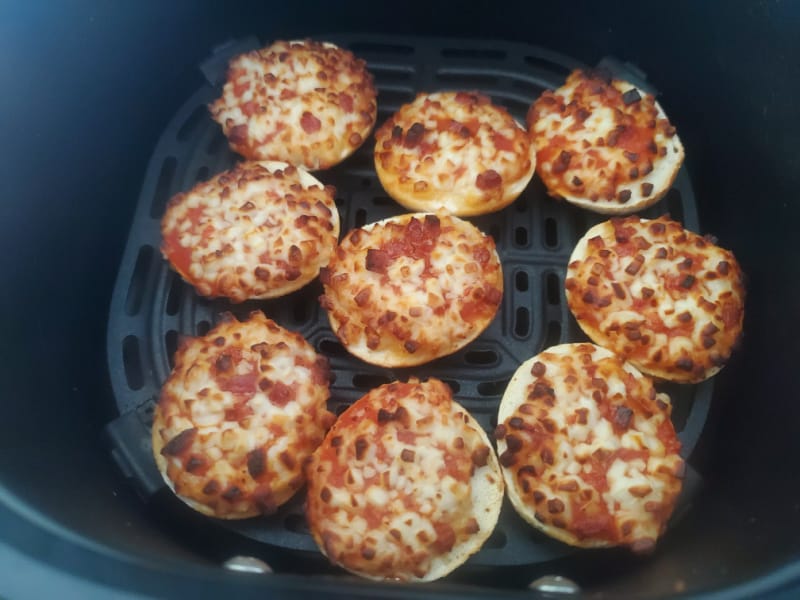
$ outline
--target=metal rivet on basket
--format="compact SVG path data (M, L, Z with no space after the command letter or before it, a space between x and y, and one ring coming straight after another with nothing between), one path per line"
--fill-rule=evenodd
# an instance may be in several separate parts
M562 576L554 575L547 575L539 578L530 583L528 588L546 594L560 594L567 595L580 593L580 587L573 581Z
M227 569L233 571L247 573L268 574L273 572L270 566L264 561L254 557L237 555L227 560L223 565Z

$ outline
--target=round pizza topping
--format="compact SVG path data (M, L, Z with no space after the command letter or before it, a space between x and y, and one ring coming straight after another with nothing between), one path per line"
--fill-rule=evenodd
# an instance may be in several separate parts
M537 157L537 171L551 194L593 211L611 214L624 214L640 210L657 202L669 189L683 161L684 150L674 128L653 96L624 81L614 79L604 70L585 71L577 70L570 75L563 86L553 91L546 91L532 105L526 118Z
M212 116L222 127L233 150L251 160L277 160L314 170L327 168L339 163L355 151L367 137L377 118L376 91L364 61L354 57L352 53L332 44L307 41L277 41L268 47L243 54L231 60L222 96L209 106Z
M657 393L650 380L607 350L591 344L566 344L552 347L522 364L514 375L501 401L495 438L510 500L521 516L548 535L574 546L589 547L626 545L639 552L651 550L671 514L682 486L685 465L679 455L680 445L670 419L671 402L666 394Z
M567 301L580 326L592 340L630 361L645 373L665 379L682 382L699 382L717 373L727 361L742 331L745 293L741 269L732 253L715 245L712 240L686 230L680 224L665 217L653 220L628 217L603 222L590 229L576 245L569 262L565 284Z
M227 519L237 519L272 513L304 485L303 464L321 442L334 417L326 408L330 375L327 359L316 354L311 346L298 334L285 330L259 312L254 312L247 321L240 322L229 316L205 336L184 340L175 356L175 367L163 387L155 411L152 438L155 460L166 482L185 503L206 515Z
M343 239L321 276L325 292L319 301L327 311L333 330L348 350L364 361L386 366L408 366L421 364L456 351L477 337L491 322L498 311L503 292L502 269L493 241L466 221L442 213L402 215L352 230Z
M327 264L339 233L339 217L332 187L323 185L303 170L278 162L244 162L171 199L161 223L163 254L177 272L203 296L222 296L236 302L282 296L302 287L316 277L321 266Z
M404 105L376 131L375 162L376 170L383 186L391 196L406 208L423 211L444 210L452 214L462 216L483 214L496 211L513 202L531 179L535 168L535 157L526 133L503 108L493 105L488 97L477 93L457 92L419 94L412 103Z
M479 549L495 527L502 502L503 483L496 457L481 426L454 400L448 386L435 378L422 383L414 379L406 383L396 382L375 388L356 402L341 415L311 459L308 469L307 519L314 539L328 559L356 574L375 579L415 580L429 581L446 575Z

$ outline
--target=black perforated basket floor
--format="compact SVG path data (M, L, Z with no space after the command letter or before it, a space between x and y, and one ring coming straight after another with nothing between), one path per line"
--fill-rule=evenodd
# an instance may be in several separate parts
M505 292L500 312L488 329L473 343L453 355L414 369L388 369L371 366L349 355L335 337L317 300L322 290L317 281L283 299L233 305L225 301L200 298L168 266L160 254L159 222L170 196L233 165L239 159L229 148L219 126L210 119L206 105L219 95L227 61L234 54L261 45L252 38L220 47L201 67L208 82L185 103L164 131L149 163L111 302L107 341L108 364L119 417L106 428L114 458L146 501L165 486L150 452L150 423L160 387L168 376L179 335L204 335L226 310L241 317L258 308L285 327L302 333L318 351L329 357L335 378L329 407L337 413L373 387L397 378L436 376L450 384L457 398L489 432L496 423L496 413L504 388L519 364L550 345L585 340L564 301L563 281L569 254L585 230L605 219L549 198L537 177L515 203L498 213L468 220L493 237L503 264ZM378 125L420 91L477 90L487 94L522 123L530 103L545 89L559 86L572 69L584 65L564 56L530 45L506 42L351 35L332 35L325 38L365 59L378 87ZM369 139L354 155L335 168L315 174L322 182L336 186L343 231L405 211L384 192L375 175L372 157L374 139ZM522 565L548 561L575 551L534 531L505 503L496 531L468 565ZM251 540L295 551L316 551L302 515L302 492L275 515L219 524ZM674 400L673 420L688 459L703 428L712 394L711 381L692 386L659 385ZM698 217L690 180L684 167L664 200L640 214L651 218L667 212L697 232ZM648 89L644 75L632 66L608 59L605 64L620 76ZM700 484L691 468L675 518L687 507Z

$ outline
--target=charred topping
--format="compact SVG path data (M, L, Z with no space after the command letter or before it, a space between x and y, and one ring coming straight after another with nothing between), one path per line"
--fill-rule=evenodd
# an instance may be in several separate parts
M405 147L410 149L417 146L423 138L425 131L424 125L416 121L408 130L405 137L404 144Z
M517 452L521 449L523 444L521 439L514 435L508 435L506 438L506 442L508 450L513 453Z
M218 492L220 488L220 485L218 481L212 479L204 486L202 492L207 495L212 495Z
M332 496L332 494L331 490L327 487L323 487L321 491L320 492L320 498L322 502L327 503L331 500Z
M513 452L506 450L499 457L499 461L502 466L506 467L510 467L516 462L516 458Z
M415 458L415 451L407 448L404 448L401 453L400 457L402 461L407 462L413 462Z
M641 96L636 88L631 88L622 94L622 99L623 103L627 106L635 103L641 101Z
M562 150L557 158L554 162L552 168L552 172L555 174L560 174L565 172L568 168L572 157L571 153L565 150Z
M622 428L628 428L633 412L630 408L623 406L618 406L615 412L614 419L614 424Z
M256 479L264 473L266 467L264 451L260 448L258 448L248 453L247 460L247 464L248 470L252 478Z
M241 490L237 486L233 485L226 490L221 495L222 498L230 502L234 501L242 495Z
M544 375L546 371L546 365L539 361L535 361L531 369L531 374L536 377L540 377Z
M363 437L359 437L355 442L355 455L357 460L362 460L365 452L368 446L368 442Z
M162 448L161 453L164 456L176 456L184 452L192 443L197 433L197 428L190 428L181 432L174 437Z

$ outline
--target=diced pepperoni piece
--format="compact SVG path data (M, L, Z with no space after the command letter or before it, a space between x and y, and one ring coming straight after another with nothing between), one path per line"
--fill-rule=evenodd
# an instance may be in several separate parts
M308 111L306 111L302 114L300 122L303 129L306 133L311 134L317 132L321 129L321 121L311 113Z

